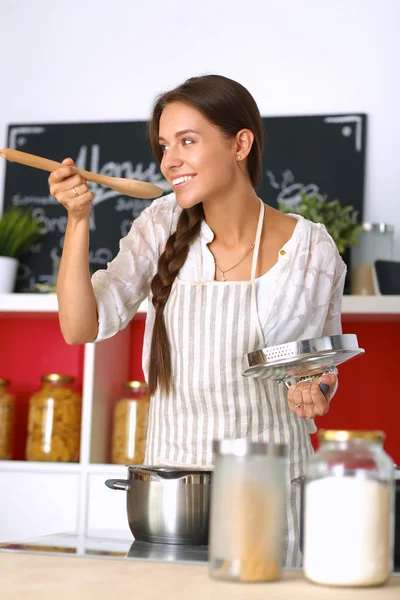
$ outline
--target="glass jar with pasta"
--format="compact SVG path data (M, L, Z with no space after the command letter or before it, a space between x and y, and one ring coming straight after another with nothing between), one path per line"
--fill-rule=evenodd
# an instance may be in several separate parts
M53 373L41 376L42 386L29 400L28 431L26 450L26 460L39 461L79 462L80 445L81 403L80 395L72 388L75 379L71 376L62 375Z
M13 423L14 401L13 397L8 390L9 380L0 377L0 460L6 460L11 458L12 431Z
M145 456L149 406L149 399L147 383L138 381L128 381L123 384L123 394L117 401L114 408L113 417L112 447L111 458L112 462L118 464L142 464Z

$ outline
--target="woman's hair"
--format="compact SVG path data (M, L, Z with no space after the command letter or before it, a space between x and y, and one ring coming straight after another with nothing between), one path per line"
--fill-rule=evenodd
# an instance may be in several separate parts
M254 188L261 182L262 158L264 137L261 118L256 102L245 87L231 79L216 74L190 78L176 88L159 96L154 105L151 119L148 125L148 133L154 156L160 165L162 158L162 154L159 142L159 124L161 115L166 106L173 102L183 102L194 107L211 123L217 126L227 139L233 139L241 129L250 129L255 137L247 160L248 175ZM151 282L152 301L156 312L151 344L149 372L149 391L152 395L158 387L167 392L170 388L171 366L169 344L165 327L163 312L175 279L186 260L190 245L199 234L204 215L202 203L188 209L183 209L178 220L176 231L167 240L166 246L158 261L158 271Z

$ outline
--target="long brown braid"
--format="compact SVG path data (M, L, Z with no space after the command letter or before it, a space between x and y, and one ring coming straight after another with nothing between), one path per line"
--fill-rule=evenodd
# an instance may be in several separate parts
M250 129L255 137L247 161L247 170L250 181L255 189L261 180L264 137L262 121L256 102L245 87L231 79L218 75L205 75L191 78L178 87L159 96L154 105L151 119L148 124L148 135L154 155L160 165L162 158L162 153L159 142L159 124L161 115L166 106L173 102L182 102L193 106L213 124L217 126L226 139L233 139L241 129ZM190 246L199 234L204 214L202 203L183 210L178 220L177 228L167 241L165 249L158 261L158 271L151 283L152 301L156 313L152 336L148 383L150 395L154 393L158 387L168 393L170 389L171 369L170 348L163 315L165 306L170 294L173 283L188 255Z
M176 231L168 238L165 249L158 261L158 271L151 282L152 302L156 312L151 344L149 375L148 385L150 394L154 393L158 386L168 393L170 388L171 363L170 358L170 352L163 314L173 283L188 255L190 245L199 234L204 215L202 203L191 208L182 210L181 214L178 220Z

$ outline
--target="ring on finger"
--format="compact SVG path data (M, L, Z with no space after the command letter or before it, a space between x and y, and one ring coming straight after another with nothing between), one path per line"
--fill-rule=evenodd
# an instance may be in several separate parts
M73 187L72 190L75 196L75 197L79 196L79 194L76 189L77 188Z
M294 404L295 408L300 408L303 404L303 402L302 402L298 404Z

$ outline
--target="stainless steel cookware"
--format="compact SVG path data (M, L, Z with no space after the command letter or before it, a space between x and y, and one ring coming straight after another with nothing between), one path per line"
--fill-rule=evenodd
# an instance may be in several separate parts
M301 381L309 381L331 371L340 364L364 352L358 345L357 335L353 334L343 334L291 342L284 344L268 347L249 353L245 358L244 376L249 377L272 379L284 383L288 388L293 383ZM321 388L324 393L328 390L322 383Z
M209 510L211 482L211 471L135 465L130 465L128 469L128 480L109 479L104 483L113 490L122 490L127 492L127 510L129 526L133 535L137 540L162 544L181 544L204 545L208 543Z
M155 562L199 562L206 563L208 560L208 545L170 544L162 544L143 542L138 540L134 540L128 552L127 556L133 558L146 559Z

